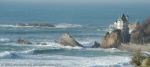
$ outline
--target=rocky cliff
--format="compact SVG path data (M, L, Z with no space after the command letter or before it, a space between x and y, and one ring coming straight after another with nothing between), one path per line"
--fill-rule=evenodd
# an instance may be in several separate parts
M109 34L110 35L104 36L102 37L104 38L102 38L100 47L103 48L114 48L112 47L117 48L121 45L121 31L119 29L118 31L114 31Z
M64 35L63 33L63 37L62 35L59 40L61 40L59 42L57 41L54 42L65 46L68 46L77 47L75 46L84 47L80 44L68 34L66 32Z

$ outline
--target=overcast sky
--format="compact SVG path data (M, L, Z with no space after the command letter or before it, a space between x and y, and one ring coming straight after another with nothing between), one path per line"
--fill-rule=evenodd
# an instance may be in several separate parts
M0 1L9 2L36 2L34 3L39 2L43 3L46 2L46 3L49 2L62 3L150 3L150 0L0 0Z

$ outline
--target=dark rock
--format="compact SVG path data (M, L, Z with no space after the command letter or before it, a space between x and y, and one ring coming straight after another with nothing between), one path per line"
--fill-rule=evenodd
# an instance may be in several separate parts
M26 24L24 23L17 23L17 26L26 26Z
M55 43L60 43L58 41L54 40Z
M45 43L38 43L35 45L48 45Z
M33 43L26 41L28 40L22 39L24 40L18 39L17 42L19 44L24 44L31 45Z
M99 43L95 41L94 42L94 46L93 44L92 48L99 48L100 47L100 43Z
M51 27L55 27L55 26L45 23L26 23L28 24L22 23L17 23L17 26L34 26L32 27L40 26L44 26Z
M121 44L121 32L119 31L115 31L113 32L112 32L108 35L107 36L103 36L103 38L102 38L100 47L103 48L118 48Z
M65 46L68 46L77 47L75 46L84 47L80 44L69 35L70 34L65 33L64 35L63 33L63 37L62 35L59 40L61 41L58 42L56 41L54 42Z
M55 26L45 23L28 23L28 26L46 26L51 27L55 27Z

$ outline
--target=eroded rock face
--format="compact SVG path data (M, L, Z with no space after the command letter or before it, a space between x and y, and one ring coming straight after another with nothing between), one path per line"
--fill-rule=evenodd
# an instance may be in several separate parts
M80 44L69 35L70 34L65 33L64 35L63 33L63 37L62 35L59 40L61 41L58 42L56 41L54 42L65 46L68 46L77 47L75 46L84 47Z
M118 48L121 44L121 32L112 32L108 35L107 36L103 36L103 38L102 38L100 47L103 48Z
M45 43L38 43L35 45L48 45Z
M32 45L32 43L27 41L28 40L22 39L24 40L18 39L17 42L19 44L23 44Z
M55 26L45 23L26 23L28 24L22 23L17 23L17 26L34 26L32 27L41 26L46 26L51 27L55 27Z
M95 41L94 42L94 46L93 44L92 48L99 48L100 47L100 43L99 43Z

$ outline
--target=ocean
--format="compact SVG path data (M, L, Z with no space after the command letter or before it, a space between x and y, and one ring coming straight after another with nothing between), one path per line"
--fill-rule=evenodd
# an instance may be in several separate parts
M121 51L117 49L113 48L106 49L100 48L91 48L94 43L94 41L96 41L100 43L104 33L109 31L109 25L114 23L114 21L118 19L120 14L124 13L126 16L127 12L129 16L129 23L133 23L138 19L140 23L145 19L150 16L150 8L148 8L149 4L142 4L144 3L138 4L134 3L133 5L132 3L126 4L101 4L95 3L97 4L85 3L30 3L24 2L26 3L12 2L2 2L1 0L0 5L0 59L1 67L3 66L14 67L46 67L50 66L57 67L133 67L130 63L130 57L132 56L132 52ZM56 44L53 40L59 40L59 39L64 33L68 33L70 35L81 44L86 47L85 48L79 47L61 46L60 44ZM18 22L25 23L32 23L30 22L39 23L47 23L55 26L57 27L43 27L19 26L15 26ZM19 38L21 39L25 39L32 43L34 44L32 45L28 45L18 44L16 43ZM47 45L42 46L38 46L35 44L39 42L42 43L47 43Z

